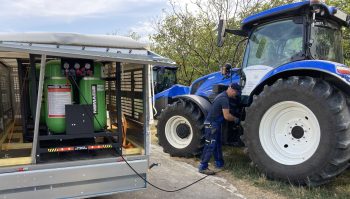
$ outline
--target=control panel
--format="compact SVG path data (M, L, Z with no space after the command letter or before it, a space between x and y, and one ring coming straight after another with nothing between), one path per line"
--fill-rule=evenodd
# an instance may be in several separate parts
M90 77L94 75L94 71L93 62L92 60L78 59L62 59L61 63L61 67L64 75L66 76L77 77Z

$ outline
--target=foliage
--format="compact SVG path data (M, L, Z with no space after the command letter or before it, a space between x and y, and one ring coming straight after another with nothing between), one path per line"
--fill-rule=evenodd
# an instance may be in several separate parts
M230 43L222 48L217 48L217 38L216 25L220 18L231 16L227 23L230 28L239 28L242 12L238 12L241 1L223 0L218 0L204 1L198 0L193 3L197 12L191 12L187 6L181 7L174 2L171 2L173 9L171 13L167 13L164 19L157 22L156 27L157 33L152 36L153 44L153 50L176 61L179 67L179 71L178 75L180 83L189 84L195 79L199 77L218 70L218 66L222 65L227 62L232 62L234 46L243 38L235 37L228 37L226 43Z

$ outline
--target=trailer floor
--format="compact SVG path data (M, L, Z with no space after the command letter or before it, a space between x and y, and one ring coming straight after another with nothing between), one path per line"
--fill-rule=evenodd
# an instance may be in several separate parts
M175 193L168 193L162 192L152 187L148 186L147 190L126 193L122 193L110 196L100 197L97 199L122 199L126 198L131 199L161 199L165 198L170 199L197 198L207 199L205 198L225 199L240 199L245 197L237 191L237 188L235 187L226 180L220 177L211 176L185 190ZM197 180L204 176L198 172L196 168L189 164L175 160L167 154L163 153L162 148L156 145L152 145L150 163L160 163L160 166L152 168L149 172L149 180L156 185L162 188L171 190L176 189L189 184L196 180Z

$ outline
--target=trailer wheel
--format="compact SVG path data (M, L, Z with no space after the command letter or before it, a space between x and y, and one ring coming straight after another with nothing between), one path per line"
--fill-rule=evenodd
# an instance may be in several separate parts
M265 86L262 92L257 96L255 96L251 105L246 111L247 115L244 126L245 129L243 139L247 147L247 151L254 164L269 178L280 180L296 184L303 185L317 186L328 182L347 168L350 157L350 132L349 128L350 120L349 110L345 94L330 84L323 80L309 77L291 77L287 79L280 79L270 86Z
M203 128L204 130L203 121L204 120L203 113L194 104L188 101L179 100L168 106L164 109L159 117L157 128L158 140L160 145L162 146L165 153L169 153L171 156L186 157L194 156L200 154L202 148L204 144L203 135Z

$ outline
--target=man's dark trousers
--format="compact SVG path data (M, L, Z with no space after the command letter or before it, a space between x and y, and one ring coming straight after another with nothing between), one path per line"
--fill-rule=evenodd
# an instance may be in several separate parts
M203 151L202 158L199 170L204 170L208 168L208 163L210 160L212 153L214 156L216 167L220 168L223 167L224 163L222 149L222 143L221 126L221 122L213 122L209 124L205 124L205 145Z

